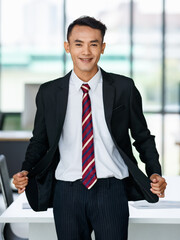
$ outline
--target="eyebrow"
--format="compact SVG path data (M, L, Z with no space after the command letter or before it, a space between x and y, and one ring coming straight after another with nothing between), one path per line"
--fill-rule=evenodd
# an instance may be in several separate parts
M90 43L99 43L99 40L91 40ZM82 42L84 41L76 39L74 42L84 43Z

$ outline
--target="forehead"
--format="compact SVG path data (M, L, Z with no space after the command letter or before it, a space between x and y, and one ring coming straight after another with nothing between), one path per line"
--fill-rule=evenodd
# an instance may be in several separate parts
M98 29L94 29L88 26L83 26L75 25L69 37L70 40L78 40L76 39L84 41L99 40L101 41L102 40L101 31Z

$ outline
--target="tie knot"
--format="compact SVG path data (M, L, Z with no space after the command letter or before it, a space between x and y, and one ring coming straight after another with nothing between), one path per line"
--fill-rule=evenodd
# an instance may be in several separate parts
M82 84L81 88L83 92L84 93L88 93L90 89L90 86L87 84Z

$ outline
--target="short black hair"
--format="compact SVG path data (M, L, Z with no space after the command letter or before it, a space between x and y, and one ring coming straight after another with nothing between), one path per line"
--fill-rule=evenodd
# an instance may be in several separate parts
M107 29L107 27L100 21L99 21L92 17L87 16L83 16L73 21L69 26L67 32L67 39L69 42L69 37L71 33L73 28L77 25L82 26L88 26L92 28L97 29L101 31L102 38L102 42L104 40L104 36Z

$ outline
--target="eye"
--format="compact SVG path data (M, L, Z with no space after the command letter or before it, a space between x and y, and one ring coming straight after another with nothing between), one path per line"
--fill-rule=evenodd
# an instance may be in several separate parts
M78 43L74 44L79 47L83 45L79 43Z
M97 44L90 44L92 45L90 46L97 47Z

